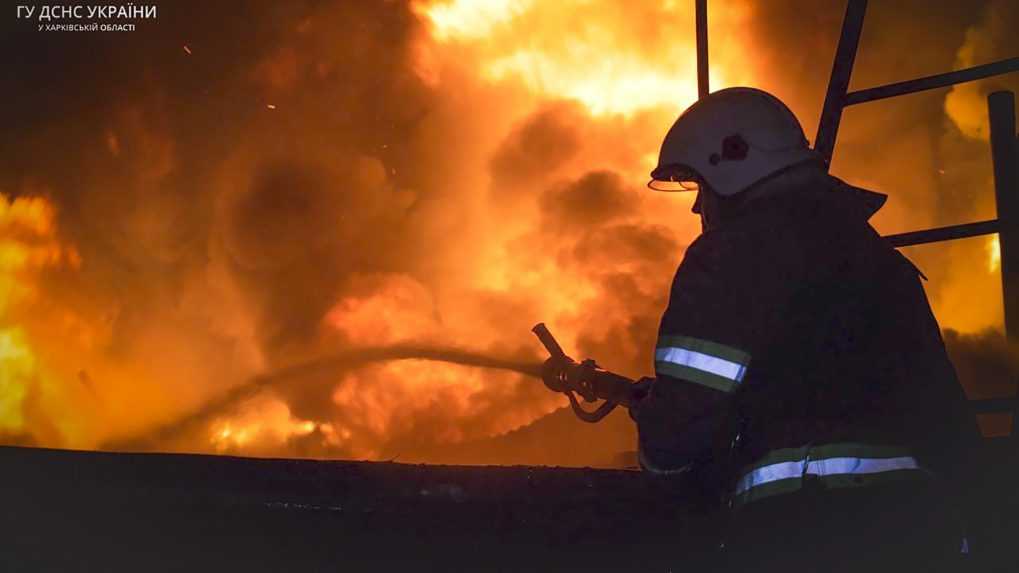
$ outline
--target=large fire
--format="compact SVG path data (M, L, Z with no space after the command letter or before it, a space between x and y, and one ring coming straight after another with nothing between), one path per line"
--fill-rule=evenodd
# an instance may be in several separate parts
M548 322L565 348L632 376L647 375L656 326L676 263L699 229L686 194L653 194L643 189L663 134L697 95L692 1L629 2L622 0L414 0L368 8L339 3L280 18L275 37L250 52L203 38L191 38L164 72L153 71L136 91L118 92L84 136L80 163L61 164L51 189L30 184L43 170L20 174L0 200L0 435L7 443L426 461L557 461L539 450L563 435L529 446L523 429L566 403L518 372L427 360L357 359L396 346L468 352L531 364L543 358L528 331L536 321ZM758 85L788 98L810 132L830 61L816 78L799 74L790 38L799 37L829 58L838 25L785 34L779 7L720 0L711 2L711 86ZM972 333L1000 323L997 244L985 243L985 265L966 266L981 245L912 253L938 285L929 291L943 325ZM836 161L839 176L887 191L908 183L908 201L895 196L876 224L887 233L928 226L946 217L933 200L945 171L932 158L907 152L892 164L858 153ZM930 129L901 144L924 150L928 140L982 137L971 124L981 110L964 92L922 119ZM605 463L632 439L630 421L618 415L598 428L577 463ZM854 151L881 131L887 119L847 116L846 143ZM944 114L965 128L941 135ZM954 148L947 144L937 161L950 161ZM948 50L972 59L975 47Z
M673 115L691 104L697 97L695 47L691 40L693 21L689 3L665 2L649 10L625 3L604 2L594 10L589 2L575 0L559 2L457 0L450 3L417 4L416 9L430 21L433 39L441 45L469 46L478 56L480 76L495 83L519 79L529 92L543 98L563 98L581 102L594 117L609 114L629 114L662 106ZM715 66L712 79L716 86L726 84L726 70ZM735 20L731 5L719 4L725 12L714 15L728 22Z
M57 381L51 379L47 364L41 364L34 351L28 322L33 313L25 307L44 306L47 301L40 301L34 278L37 274L47 268L65 265L76 269L81 262L74 249L61 244L55 235L53 206L43 198L33 197L12 199L0 193L0 433L19 434L34 420L26 419L31 415L32 401L39 401L44 393L58 392Z

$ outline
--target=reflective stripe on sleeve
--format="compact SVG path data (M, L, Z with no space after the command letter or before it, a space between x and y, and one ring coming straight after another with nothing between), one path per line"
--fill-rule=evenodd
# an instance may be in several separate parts
M660 338L655 357L656 372L726 392L732 392L744 378L750 359L750 355L740 350L712 342L689 337L677 336L664 336Z
M815 476L823 486L836 488L866 486L878 481L890 481L895 479L924 477L927 473L913 456L905 455L888 455L894 452L904 454L904 449L878 446L872 447L860 444L829 444L812 448L796 448L776 451L765 456L739 479L733 492L735 504L743 504L766 497L800 490L804 476ZM870 449L873 455L868 458L838 454L843 453L865 454ZM788 460L792 452L799 452L799 459ZM789 461L776 461L782 459Z

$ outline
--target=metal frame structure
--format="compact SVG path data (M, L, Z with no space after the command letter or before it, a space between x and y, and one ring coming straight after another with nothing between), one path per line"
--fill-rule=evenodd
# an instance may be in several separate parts
M707 0L695 0L696 35L697 55L698 93L698 97L702 98L709 93L709 86L708 43L707 14Z
M1001 256L1001 269L1006 335L1010 341L1019 342L1019 136L1016 129L1015 97L1012 92L1000 91L988 95L991 152L993 160L997 219L890 235L885 238L895 247L911 246L998 233ZM847 106L944 87L994 76L1019 71L1019 57L1012 58L956 71L850 92L849 85L866 14L867 0L848 0L847 6L815 141L814 147L829 165L833 154L843 111ZM708 94L707 13L706 0L695 0L697 36L698 90L700 98ZM1019 384L1015 397L969 401L976 413L1012 413L1011 438L1019 443Z

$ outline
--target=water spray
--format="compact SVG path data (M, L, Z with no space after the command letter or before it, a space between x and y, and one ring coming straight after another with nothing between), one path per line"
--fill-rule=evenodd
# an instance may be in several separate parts
M147 445L171 439L223 413L245 399L266 388L282 386L293 380L323 375L329 375L374 363L401 360L424 360L514 372L532 377L541 378L549 389L566 395L574 412L579 419L592 423L600 421L618 406L628 407L644 393L644 387L633 383L630 379L601 369L592 359L577 363L567 355L543 323L539 323L532 330L551 356L544 364L497 358L456 348L439 348L411 345L401 345L352 349L342 353L284 368L272 373L256 377L183 417L150 431L144 436L107 443L103 449L122 450L148 449ZM579 405L578 395L586 402L604 401L595 411L587 411Z
M396 345L384 347L371 347L355 349L283 368L271 373L255 377L207 403L195 411L139 436L107 442L101 449L118 450L130 450L147 449L153 444L171 439L222 414L240 402L253 396L263 389L282 386L290 382L318 375L330 375L375 363L402 360L424 360L514 372L532 377L542 378L542 364L497 358L457 348L440 348L410 345Z

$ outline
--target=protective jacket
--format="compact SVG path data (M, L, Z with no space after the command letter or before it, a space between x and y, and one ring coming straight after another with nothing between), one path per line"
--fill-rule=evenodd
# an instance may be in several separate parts
M701 468L725 486L729 504L740 505L818 484L825 488L853 488L886 481L936 479L959 480L978 434L920 281L923 275L867 223L873 212L848 185L832 177L826 185L792 190L753 201L717 227L702 234L689 247L674 279L669 305L662 318L655 355L656 379L647 399L632 413L638 424L640 461L646 469L662 472Z

